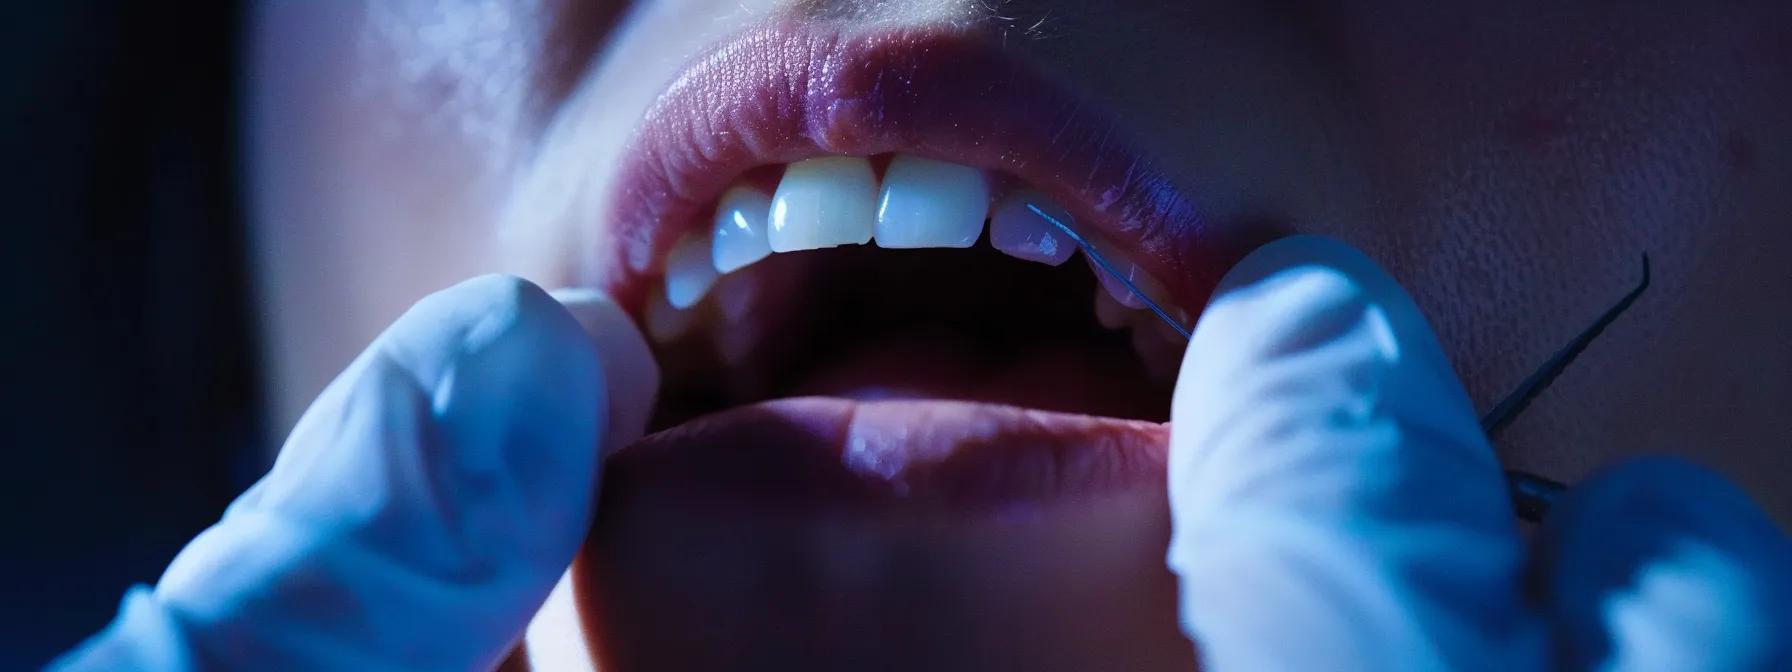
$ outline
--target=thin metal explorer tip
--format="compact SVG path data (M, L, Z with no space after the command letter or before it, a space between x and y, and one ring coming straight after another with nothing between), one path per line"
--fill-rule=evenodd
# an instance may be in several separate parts
M1649 257L1645 252L1642 256L1642 274L1639 284L1608 309L1588 327L1552 356L1537 370L1483 416L1481 423L1485 433L1491 437L1508 425L1545 389L1552 384L1579 355L1611 324L1634 303L1650 285L1651 277Z
M1155 314L1185 339L1192 338L1191 331L1174 318L1151 297L1142 291L1123 274L1094 249L1093 245L1073 230L1069 226L1050 215L1034 204L1027 203L1028 209L1058 229L1074 243L1101 269L1123 285Z
M1651 275L1649 257L1645 252L1642 256L1642 276L1639 284L1608 309L1592 324L1556 353L1484 416L1481 422L1484 431L1490 438L1509 424L1585 350L1589 344L1634 303L1650 285ZM1519 518L1533 522L1540 521L1568 488L1566 484L1520 470L1507 470L1506 475L1508 490Z

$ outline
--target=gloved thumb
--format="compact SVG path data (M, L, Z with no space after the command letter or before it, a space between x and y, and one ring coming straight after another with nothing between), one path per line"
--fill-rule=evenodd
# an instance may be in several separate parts
M75 667L158 667L164 664L242 669L458 669L490 667L506 652L580 546L592 512L610 394L597 349L572 316L538 287L518 279L488 275L428 297L403 316L329 386L298 423L269 473L230 506L220 522L201 534L178 555L152 591L135 588L112 626L63 663Z
M1305 235L1273 242L1245 258L1225 277L1196 327L1182 366L1173 402L1169 478L1174 533L1167 560L1180 579L1182 625L1210 669L1524 669L1539 661L1541 639L1518 600L1522 555L1500 470L1457 378L1425 320L1405 292L1368 258L1338 241Z
M1654 457L1633 460L1599 472L1569 490L1542 524L1535 553L1536 578L1544 613L1557 637L1558 662L1566 669L1682 670L1792 670L1792 582L1792 542L1741 489L1710 470L1673 458Z

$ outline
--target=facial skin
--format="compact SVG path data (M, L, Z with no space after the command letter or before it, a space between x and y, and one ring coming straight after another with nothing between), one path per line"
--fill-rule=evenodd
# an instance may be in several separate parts
M576 283L612 194L606 189L642 115L692 57L747 26L776 18L866 31L946 23L991 42L1102 106L1212 222L1271 222L1282 230L1333 235L1365 250L1404 284L1431 321L1477 406L1487 408L1636 282L1642 252L1654 259L1653 288L1495 443L1506 464L1571 482L1626 455L1673 452L1710 465L1736 479L1782 522L1791 521L1792 440L1792 271L1792 18L1786 3L1573 3L1030 1L688 0L617 5L569 0L445 3L422 0L371 0L361 3L267 3L255 16L249 112L258 260L277 418L288 421L370 337L422 294L473 274L503 269L552 287Z

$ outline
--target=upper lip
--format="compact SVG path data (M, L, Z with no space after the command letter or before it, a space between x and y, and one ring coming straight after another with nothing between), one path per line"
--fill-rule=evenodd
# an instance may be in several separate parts
M1092 229L1124 250L1164 285L1173 303L1188 308L1201 306L1221 275L1241 253L1232 236L1200 218L1192 203L1149 158L1141 155L1099 105L1047 79L978 35L950 25L852 33L816 25L776 20L748 30L695 59L650 107L619 167L607 223L613 245L601 250L596 283L636 314L666 252L681 234L709 224L700 218L723 189L746 169L822 155L868 155L900 151L1008 173L1064 204L1084 229Z

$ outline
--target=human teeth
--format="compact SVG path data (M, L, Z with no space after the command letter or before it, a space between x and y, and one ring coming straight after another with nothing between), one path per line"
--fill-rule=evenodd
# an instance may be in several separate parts
M772 252L788 252L870 242L873 234L875 200L877 195L876 178L866 158L833 156L807 159L788 166L772 200L768 242Z
M684 309L696 304L713 285L718 275L711 259L711 242L707 237L687 236L678 241L669 252L665 277L667 302L674 308Z
M969 248L981 236L983 221L989 209L989 188L981 171L970 167L904 154L894 156L883 178L876 217L875 238L877 246L888 248Z
M762 190L741 184L730 189L719 199L715 217L712 251L713 268L720 273L730 273L760 260L772 253L767 228L771 200Z
M696 321L697 311L677 308L671 305L665 293L657 290L650 292L645 306L643 319L649 336L656 342L664 344L676 341L686 334Z
M1094 292L1095 300L1094 312L1099 324L1105 328L1115 330L1128 326L1130 322L1130 313L1135 311L1122 306L1109 292L1099 290Z
M1180 367L1180 360L1186 349L1186 341L1176 342L1166 339L1151 325L1140 322L1134 325L1131 335L1131 343L1135 351L1139 356L1149 380L1162 384L1173 381ZM1169 332L1167 325L1158 322L1157 327L1161 327L1164 332ZM1152 320L1158 320L1153 315Z
M1093 246L1105 261L1134 286L1152 300L1161 304L1165 302L1165 291L1162 285L1152 277L1127 254L1087 233L1082 235L1091 238ZM1146 304L1112 273L1102 267L1092 258L1087 258L1089 265L1103 287L1121 304L1130 308L1145 308Z
M754 290L763 284L750 275L728 275L721 278L714 289L712 303L718 322L729 327L711 330L709 334L712 347L724 365L738 369L746 366L748 356L755 341L753 331L738 326L748 321L748 316L758 307Z
M993 210L990 219L990 242L993 247L1011 256L1056 266L1068 260L1076 251L1075 245L1055 227L1027 207L1029 203L1068 225L1071 220L1066 210L1041 194L1028 190L1022 190L1004 197Z

